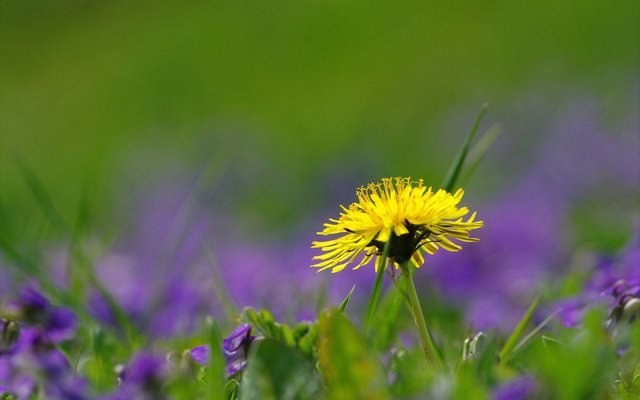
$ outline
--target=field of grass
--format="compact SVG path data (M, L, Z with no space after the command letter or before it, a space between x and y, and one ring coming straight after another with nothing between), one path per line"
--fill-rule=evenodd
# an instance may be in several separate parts
M0 399L640 399L640 225L640 9L637 2L545 1L525 5L502 1L462 4L336 2L167 2L0 0ZM363 257L371 262L353 271Z

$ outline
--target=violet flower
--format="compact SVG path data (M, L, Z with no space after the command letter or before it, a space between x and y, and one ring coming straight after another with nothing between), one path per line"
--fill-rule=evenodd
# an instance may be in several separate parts
M510 381L500 386L493 391L492 396L492 400L531 400L539 398L536 394L537 388L537 383L534 378L527 376L521 376Z
M15 319L26 323L31 326L38 327L47 338L47 340L53 343L58 343L70 338L75 334L77 326L77 318L74 312L70 309L66 307L53 306L49 301L39 290L36 284L27 284L20 291L17 299L8 304L5 314L10 315Z
M134 356L132 360L122 369L118 375L119 388L116 392L102 397L102 400L160 400L169 398L164 393L164 384L169 379L170 371L169 366L163 357L149 352L140 352Z
M640 219L636 224L636 231L630 243L615 257L603 257L593 268L590 279L585 285L584 292L577 296L557 302L554 306L558 311L558 316L566 327L575 327L581 324L586 309L602 303L610 309L609 327L612 327L623 321L633 321L640 316L640 271L637 267L640 263Z
M87 399L87 386L85 381L74 373L65 356L56 348L48 335L37 327L28 327L21 330L18 339L10 351L0 355L0 379L5 385L5 391L14 394L19 398L27 398L38 391L43 392L48 399L61 399L78 400Z
M226 361L225 372L227 377L234 375L246 368L248 351L252 342L256 337L251 335L251 325L243 323L231 332L229 336L223 339L222 348ZM210 348L207 344L191 349L191 356L193 360L202 365L208 365L210 354Z

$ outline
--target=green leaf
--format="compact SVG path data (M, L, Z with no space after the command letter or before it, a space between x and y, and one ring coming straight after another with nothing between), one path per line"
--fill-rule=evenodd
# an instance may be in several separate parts
M507 363L519 352L526 346L530 343L533 338L555 317L556 313L552 313L539 324L529 333L521 339L511 352L506 359L500 361L503 363ZM543 336L543 340L547 342L558 341L552 338L544 338Z
M26 159L23 156L19 155L15 157L15 163L30 191L33 197L40 207L44 215L55 228L62 232L70 232L70 229L54 205L46 190L34 171L31 168Z
M320 333L323 340L319 349L319 364L329 391L328 399L389 399L390 395L386 384L387 380L382 367L375 355L375 353L351 322L341 313L334 311L322 315L320 319Z
M404 292L406 292L404 280L394 280L395 290L389 290L381 300L379 310L374 320L375 329L370 331L367 336L375 348L379 350L388 350L392 345L397 336L399 329L402 329L399 323L400 311L402 310L403 302L409 302L405 298Z
M479 127L479 125L489 106L489 103L484 103L477 116L464 142L452 164L451 164L441 187L450 193L454 189L464 164L471 145Z
M363 325L366 333L369 329L372 321L375 315L380 297L384 273L387 267L388 256L390 248L390 239L385 244L382 255L380 255L378 259L376 279L369 299Z
M498 137L502 134L503 130L502 125L494 125L487 130L469 152L468 159L468 166L464 175L463 182L465 182L469 180L486 154Z
M522 337L526 328L530 321L542 298L540 294L533 302L510 336L500 352L500 359L502 363L506 362L506 361Z
M231 321L236 320L240 314L238 307L229 291L229 285L225 282L218 262L213 251L209 248L204 248L203 253L204 257L209 267L209 270L211 274L211 280L214 290L212 291L218 301L221 305L227 317Z
M207 374L206 378L209 391L211 398L216 398L219 394L224 392L225 386L225 360L222 351L222 334L216 321L210 317L205 318L205 333L210 349L209 364L207 368Z
M351 289L345 298L342 302L338 310L340 311L338 312L343 312L345 311L348 304L352 295L353 295L356 285L353 285Z
M238 393L239 383L238 381L234 379L230 379L227 383L225 387L225 399L230 400L234 400L238 398Z
M316 372L313 364L297 351L283 344L271 339L265 339L260 341L256 341L250 352L247 368L243 375L240 390L240 397L244 400L292 400L317 399L321 393L321 382L320 377Z

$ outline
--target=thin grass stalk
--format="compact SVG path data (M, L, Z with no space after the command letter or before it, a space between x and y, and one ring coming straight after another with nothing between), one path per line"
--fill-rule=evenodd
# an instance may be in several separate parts
M385 245L382 253L378 259L376 280L370 296L366 311L363 327L365 332L368 332L371 323L375 314L381 293L381 288L385 270L387 266L389 249L391 241L388 240Z

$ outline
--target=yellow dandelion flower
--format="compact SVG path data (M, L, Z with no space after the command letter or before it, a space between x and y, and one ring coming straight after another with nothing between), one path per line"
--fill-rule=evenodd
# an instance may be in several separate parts
M318 235L342 235L329 240L312 242L312 248L319 248L324 253L314 257L318 262L311 266L321 271L330 268L333 273L338 272L355 261L360 254L364 252L364 256L352 269L357 269L369 263L374 257L382 254L385 244L389 242L388 257L397 264L410 260L415 267L419 267L425 262L422 253L433 254L440 248L453 252L461 250L461 246L451 239L462 242L474 242L479 240L469 236L470 231L483 226L483 221L475 221L475 212L464 222L463 217L469 213L468 207L457 207L465 192L460 188L453 194L441 189L434 192L432 188L424 185L422 180L413 181L409 178L384 178L381 182L371 183L356 190L358 201L351 204L348 208L341 206L342 211L338 219L330 219Z

